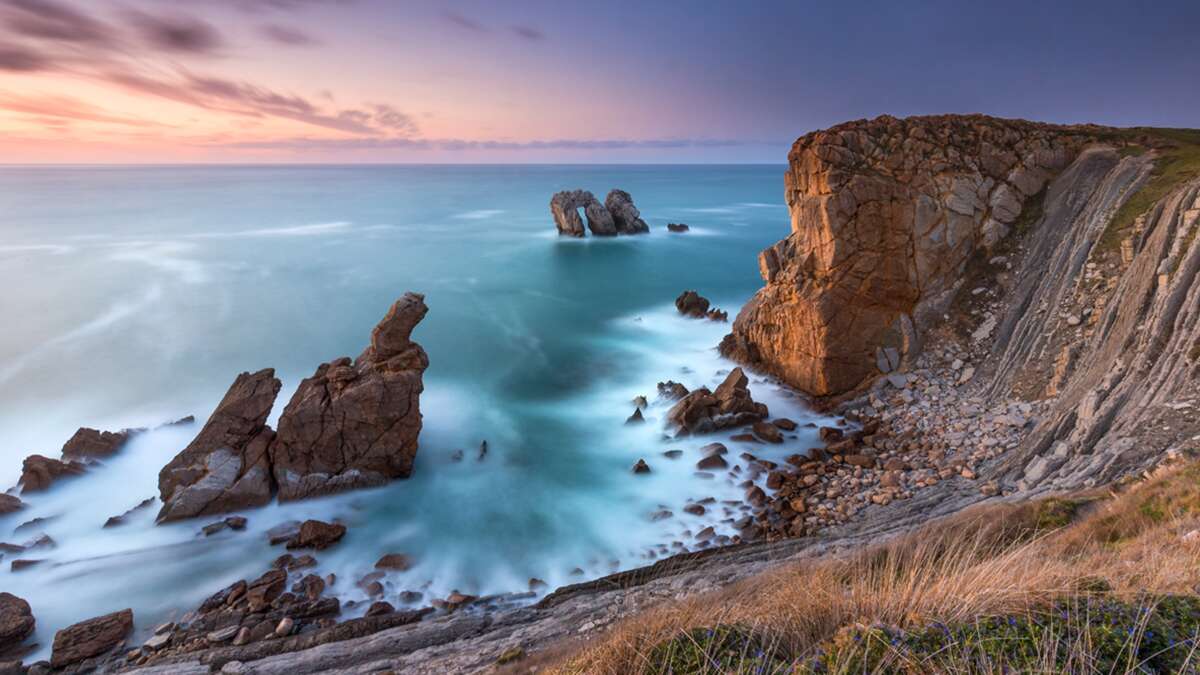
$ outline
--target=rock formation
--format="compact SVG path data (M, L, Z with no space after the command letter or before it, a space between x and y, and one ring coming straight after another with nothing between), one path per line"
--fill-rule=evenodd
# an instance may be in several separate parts
M313 376L304 380L279 418L278 433L269 453L281 502L362 487L379 486L392 479L410 476L422 423L418 400L423 389L422 375L429 362L424 350L409 338L412 331L428 312L422 295L409 292L396 302L372 333L370 346L352 363L348 357L321 365Z
M268 449L275 435L266 422L281 386L272 369L265 369L252 374L245 372L239 375L195 439L159 472L159 489L163 506L158 516L159 521L169 521L264 505L271 500L272 480Z
M954 295L969 259L1001 241L1021 215L1024 204L1043 190L1048 180L1067 166L1094 135L1089 127L1064 127L975 116L914 117L901 120L886 116L872 120L851 122L801 137L792 148L785 178L785 198L791 214L792 235L761 253L760 270L766 284L741 311L721 349L725 355L769 372L814 395L827 396L852 390L881 372L891 370L919 348L920 336L940 315Z
M579 189L555 193L550 202L550 209L559 234L568 236L585 237L584 221L579 214L579 209L584 209L588 229L596 236L610 236L648 233L649 229L635 206L629 193L615 189L608 194L602 205L590 191Z
M683 291L674 302L679 313L694 318L707 318L714 321L727 321L728 316L725 311L715 308L710 309L710 301L693 290Z
M735 368L713 392L703 387L693 390L672 407L667 416L668 422L676 427L679 433L705 433L752 424L768 416L767 405L753 402L748 387L748 379L741 368Z
M643 234L649 232L649 227L640 216L640 212L634 205L630 193L617 189L613 189L607 194L604 205L611 215L618 234Z
M23 463L21 476L18 483L23 494L45 490L60 478L79 475L85 472L85 468L81 463L70 461L66 462L35 454L26 458Z
M15 512L23 508L24 506L23 502L17 497L9 494L0 493L0 516Z
M127 609L81 622L57 632L54 638L50 663L57 670L106 653L121 644L133 628L133 617L132 610Z
M11 650L32 634L35 626L35 620L28 603L23 599L6 592L0 592L0 656Z
M108 457L120 450L129 439L134 431L126 430L115 432L101 431L85 427L80 429L63 445L62 454L63 459L84 460L99 459Z

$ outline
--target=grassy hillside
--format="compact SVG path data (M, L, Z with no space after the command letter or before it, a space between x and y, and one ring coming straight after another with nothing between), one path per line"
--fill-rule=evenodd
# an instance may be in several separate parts
M1200 595L1200 464L1189 461L1117 494L1102 493L978 508L882 546L849 555L792 565L740 583L719 593L658 607L621 623L602 638L537 667L540 672L575 673L1025 673L1200 673Z
M1135 128L1122 131L1123 141L1131 144L1121 150L1125 153L1142 153L1150 149L1132 139L1153 143L1157 157L1152 174L1139 190L1127 200L1112 218L1100 241L1100 249L1104 251L1116 250L1122 240L1128 236L1136 218L1147 211L1159 200L1177 186L1200 175L1200 129Z

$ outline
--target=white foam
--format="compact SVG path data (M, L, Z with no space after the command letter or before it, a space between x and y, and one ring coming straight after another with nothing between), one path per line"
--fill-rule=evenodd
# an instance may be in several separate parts
M259 228L225 232L213 232L193 233L186 236L191 238L204 239L251 238L274 237L302 237L321 236L344 233L351 228L351 223L343 221L269 228Z
M483 220L496 217L506 212L501 209L480 209L457 214L453 217L457 219L476 220Z

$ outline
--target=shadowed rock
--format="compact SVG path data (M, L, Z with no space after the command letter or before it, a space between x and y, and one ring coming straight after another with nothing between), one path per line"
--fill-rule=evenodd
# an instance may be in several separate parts
M705 433L754 423L766 417L768 413L767 405L752 401L748 388L748 379L741 368L735 368L715 391L710 391L706 388L698 388L685 396L668 411L668 421L683 433Z
M23 508L24 506L23 502L16 496L0 493L0 515L4 515L15 512Z
M23 494L46 490L57 480L64 477L79 475L85 472L84 466L76 462L65 462L40 455L31 455L24 460L19 484Z
M610 191L602 205L590 191L578 190L557 192L550 201L551 212L560 235L585 237L584 220L579 213L579 209L583 209L587 227L596 236L630 235L647 233L649 229L628 193L617 189Z
M124 430L117 432L101 431L85 427L79 429L64 445L62 449L62 458L67 459L87 460L109 457L121 449L129 439L132 434L132 430Z
M268 449L275 435L265 422L282 385L271 368L252 373L243 373L239 375L196 438L159 472L159 487L163 506L158 516L159 521L170 521L202 515L209 515L263 505L270 501L272 488Z
M62 668L105 653L120 645L133 628L133 614L130 608L121 611L80 622L57 632L54 638L50 663L53 668Z
M634 206L631 195L623 190L613 189L607 194L604 206L611 215L617 233L628 235L649 233L649 227L641 217L638 209Z
M422 424L418 398L423 390L422 375L429 361L422 347L410 339L412 330L428 312L422 294L408 293L398 300L372 332L371 343L354 362L345 357L319 366L315 374L303 381L281 415L270 457L280 501L289 501L357 488L381 485L392 479L410 476Z
M35 626L35 620L28 603L23 599L6 592L0 592L0 654L3 654L19 644L32 634Z

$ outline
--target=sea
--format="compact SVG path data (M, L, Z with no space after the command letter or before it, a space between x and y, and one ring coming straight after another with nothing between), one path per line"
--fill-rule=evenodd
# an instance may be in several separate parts
M756 254L789 233L782 166L10 166L0 167L0 472L0 490L16 484L24 456L37 453L55 457L76 428L145 428L119 454L44 493L24 495L28 508L0 519L0 542L23 544L48 534L54 544L0 558L0 589L29 600L37 621L35 658L47 656L55 630L100 614L132 607L139 640L233 581L258 577L283 550L268 544L265 530L292 519L341 520L349 529L342 543L318 554L317 574L335 573L344 617L363 613L370 601L357 583L384 553L407 553L415 566L386 576L384 599L402 607L401 592L418 591L424 605L453 591L474 595L526 593L533 578L547 583L527 598L701 547L695 535L707 526L731 536L743 493L738 476L697 474L700 445L722 439L736 464L742 451L776 461L818 445L814 428L802 426L781 445L739 445L721 436L673 440L663 423L670 402L657 399L656 383L673 379L690 388L717 385L733 366L715 351L730 324L681 317L672 304L682 290L695 289L733 316L761 285ZM134 512L120 528L101 525L157 493L157 472L192 439L238 373L272 366L284 384L271 419L273 424L299 382L323 362L359 353L391 303L407 291L423 292L430 312L413 334L431 358L420 406L424 419L413 476L384 487L246 511L247 530L203 536L199 529L215 517L156 526L157 505ZM602 197L613 187L630 192L652 232L643 236L574 239L558 237L547 205L553 192L577 187ZM792 391L752 374L751 393L778 415L806 424L822 422ZM649 399L645 425L625 425L638 395ZM9 561L22 557L44 562L13 573ZM685 504L706 502L702 517L682 512ZM688 233L668 233L666 223L687 223ZM631 473L639 458L650 464L650 474ZM191 414L193 425L160 426Z

